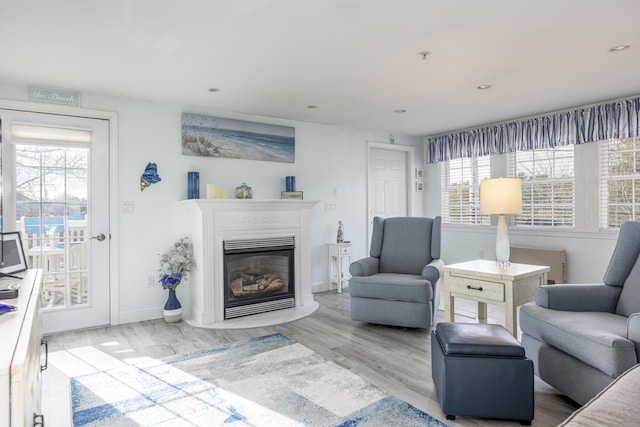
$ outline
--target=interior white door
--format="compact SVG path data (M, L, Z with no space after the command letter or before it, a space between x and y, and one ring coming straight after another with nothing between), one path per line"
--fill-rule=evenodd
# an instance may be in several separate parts
M385 218L400 216L410 216L412 207L412 183L413 147L407 146L379 144L370 143L368 161L368 186L369 190L368 207L369 236L371 236L373 222L373 218L377 216Z
M110 261L109 200L109 120L9 110L0 110L0 117L2 121L3 229L20 231L28 267L43 269L42 299L43 307L43 333L49 333L110 324L110 292L109 265Z

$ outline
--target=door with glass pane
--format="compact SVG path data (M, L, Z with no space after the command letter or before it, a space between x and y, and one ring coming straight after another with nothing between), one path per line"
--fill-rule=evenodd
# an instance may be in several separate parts
M20 232L29 268L43 269L42 299L43 309L43 324L45 333L109 324L109 239L108 202L109 198L108 159L108 122L104 120L35 113L0 111L3 131L3 175L13 181L10 189L4 188L4 228L8 231L9 211L14 215L15 229Z

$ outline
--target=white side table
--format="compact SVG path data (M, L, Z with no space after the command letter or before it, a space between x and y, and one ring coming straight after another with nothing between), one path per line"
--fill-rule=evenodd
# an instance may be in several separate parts
M444 283L445 321L453 322L455 318L455 312L454 297L478 301L478 320L482 323L487 323L487 303L503 306L505 311L505 328L517 338L517 306L533 301L538 287L547 284L547 274L551 269L547 266L542 266L513 263L507 266L500 266L494 261L480 259L472 261L443 266Z
M337 292L342 293L342 282L350 278L348 271L351 260L352 247L351 243L328 243L329 257L329 285L330 291L333 287L334 282L336 285Z

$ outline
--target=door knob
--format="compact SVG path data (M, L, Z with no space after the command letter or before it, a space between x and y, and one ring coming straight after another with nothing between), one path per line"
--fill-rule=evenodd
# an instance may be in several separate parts
M105 234L101 233L96 236L92 236L90 239L95 239L99 241L104 241L106 238Z

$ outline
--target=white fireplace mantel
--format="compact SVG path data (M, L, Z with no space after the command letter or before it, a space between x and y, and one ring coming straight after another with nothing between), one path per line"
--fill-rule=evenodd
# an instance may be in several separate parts
M220 328L233 327L249 327L272 323L273 324L293 320L313 312L319 305L314 301L311 288L310 212L319 201L294 200L214 199L192 199L179 202L187 209L190 235L194 245L194 250L197 266L190 274L189 285L189 300L186 305L185 320L194 326ZM224 288L223 241L228 240L283 237L295 237L294 261L295 271L295 307L241 318L224 320Z

